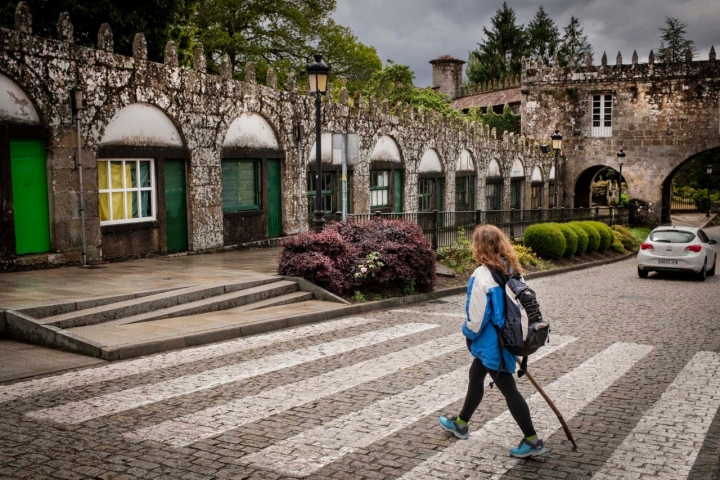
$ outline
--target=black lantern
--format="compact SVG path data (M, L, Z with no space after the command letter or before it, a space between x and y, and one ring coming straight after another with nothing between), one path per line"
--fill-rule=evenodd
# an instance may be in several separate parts
M314 57L315 61L307 65L309 93L315 95L316 119L316 173L315 182L316 188L314 217L313 222L313 228L316 233L322 232L324 225L324 212L322 209L322 184L321 177L322 173L321 156L321 97L327 92L327 84L330 67L322 61L322 55L316 54Z
M562 145L563 135L556 129L555 133L551 136L552 144L552 148L557 152L558 152L562 149Z
M554 162L555 178L554 185L554 208L558 208L559 200L558 192L559 174L559 168L558 164L559 158L559 154L562 148L562 142L563 136L556 128L555 133L551 135L552 147L554 151L555 155Z

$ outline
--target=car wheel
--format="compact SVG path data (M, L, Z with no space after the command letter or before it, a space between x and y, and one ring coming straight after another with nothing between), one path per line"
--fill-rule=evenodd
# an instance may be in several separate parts
M639 278L648 278L649 272L647 271L643 271L639 266L637 270Z
M705 281L707 274L706 268L707 266L707 258L704 263L702 268L698 274L697 272L697 280L701 281L701 282Z
M716 255L712 269L707 272L707 275L710 276L714 276L716 271L717 261L717 255Z

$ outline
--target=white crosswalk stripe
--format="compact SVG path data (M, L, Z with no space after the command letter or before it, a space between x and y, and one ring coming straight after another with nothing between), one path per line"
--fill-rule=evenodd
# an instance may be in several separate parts
M51 408L29 412L26 416L39 420L50 420L58 423L75 424L95 418L125 411L171 398L196 392L294 366L366 347L439 327L439 325L424 323L408 323L312 346L289 352L285 352L222 367L153 384L145 385Z
M23 397L84 386L128 376L151 372L156 370L220 357L284 342L345 329L356 326L375 323L379 320L355 317L327 322L238 339L222 343L186 349L129 361L115 363L104 366L16 383L0 387L0 403Z
M712 352L699 352L690 361L668 387L657 402L650 408L601 469L593 478L600 480L646 478L659 478L671 471L673 478L688 478L709 428L720 405L720 354Z
M210 408L153 426L144 428L124 436L135 439L150 440L169 444L178 447L188 445L205 438L213 437L246 424L260 420L290 409L380 378L398 371L466 347L457 334L452 334L435 340L336 370L292 384L286 385L222 405Z
M466 478L470 475L485 478L498 478L518 463L508 457L508 449L516 444L521 435L510 413L506 411L472 433L467 441L458 441L405 474L402 478L409 480L440 478ZM652 346L624 343L615 343L548 386L545 390L567 420L571 419L605 390L632 368L634 364L652 350ZM547 438L559 429L559 422L542 397L536 393L528 401L536 430L541 438Z
M407 313L426 316L439 316L455 318L466 318L467 316L466 314L456 313L434 312L427 312L415 310L407 309L394 309L390 312L401 313Z
M244 458L244 462L284 474L305 477L348 454L372 444L414 423L423 417L463 398L466 392L468 367L464 366L452 372L433 379L406 391L376 402L361 410L344 416L280 442ZM548 345L529 358L531 364L575 341L574 337L564 337L556 336L552 344Z

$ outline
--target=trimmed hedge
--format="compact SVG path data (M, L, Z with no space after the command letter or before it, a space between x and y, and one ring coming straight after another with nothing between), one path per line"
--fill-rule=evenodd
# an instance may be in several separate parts
M358 288L367 293L402 293L404 288L411 286L416 293L432 291L435 283L435 253L425 239L421 228L413 223L401 221L375 220L364 224L346 223L334 223L329 225L320 233L306 232L284 240L281 244L283 250L280 256L278 274L302 277L338 295L349 295ZM368 255L376 251L378 260L383 264L380 268L358 277L362 265L367 263Z
M569 227L577 234L578 240L577 244L576 255L580 255L585 253L588 247L589 237L586 231L580 226L575 222L571 222L566 224Z
M525 230L524 239L524 245L528 247L540 257L552 259L557 259L563 256L567 246L564 234L557 225L551 224L535 224L530 226Z
M619 225L611 227L615 235L626 251L634 251L638 249L639 243L631 233L626 227Z
M563 257L569 258L576 254L578 246L578 236L575 232L569 225L561 223L557 223L556 226L560 229L564 236L566 241L566 247Z
M603 252L607 250L611 245L613 241L613 232L609 226L602 222L594 221L589 221L588 223L595 227L600 235L600 243L598 247L598 252Z
M586 253L592 253L598 250L600 244L601 238L597 228L588 222L572 222L584 229L588 236L588 244L586 249Z

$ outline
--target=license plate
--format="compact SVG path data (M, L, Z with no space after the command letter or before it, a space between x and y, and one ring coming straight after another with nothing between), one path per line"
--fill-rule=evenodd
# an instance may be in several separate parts
M658 260L658 263L662 265L677 265L679 261L675 260Z

